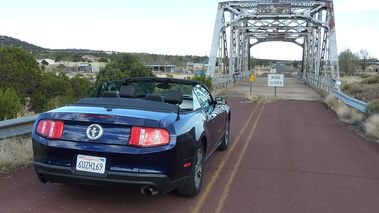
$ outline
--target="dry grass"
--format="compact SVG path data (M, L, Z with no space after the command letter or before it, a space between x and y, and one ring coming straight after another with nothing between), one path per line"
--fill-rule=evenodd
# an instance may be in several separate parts
M338 98L331 94L329 94L324 101L327 105L330 108L335 111L336 111L337 107L338 109L339 102Z
M373 139L378 141L379 139L379 114L373 114L366 120L364 124L367 136L371 137Z
M31 137L22 136L18 137L14 137L9 139L0 140L0 174L6 174L19 167L24 166L28 164L32 161L33 157L32 145L31 141Z
M271 98L263 97L261 97L256 95L250 94L248 94L247 97L246 97L248 101L246 102L253 103L270 103L275 102L280 99Z
M357 131L358 134L365 138L379 142L379 113L373 114L368 117L363 113L353 108L348 106L341 101L332 95L328 95L324 102L328 105L328 107L335 111L339 119L350 124L353 129Z
M341 120L350 124L355 124L361 122L365 119L365 114L347 105L334 96L335 95L329 94L324 101L327 105L330 108L335 111L337 115Z
M345 77L341 77L341 81L344 85L345 84L360 83L362 80L363 79L358 76L343 76Z
M341 120L350 124L354 124L355 123L360 122L365 118L365 114L351 107L350 107L342 102L340 102L338 108L337 106L336 112L338 116Z

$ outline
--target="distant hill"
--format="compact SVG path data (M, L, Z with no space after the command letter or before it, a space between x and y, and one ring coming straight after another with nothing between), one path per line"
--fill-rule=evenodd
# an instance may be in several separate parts
M18 39L14 38L8 36L0 35L0 48L6 46L12 46L21 48L28 52L32 52L34 53L39 52L43 52L47 51L47 49L22 41Z
M28 52L33 54L35 58L50 58L56 60L62 60L83 61L86 54L92 55L101 58L101 57L106 58L112 60L120 54L125 54L121 52L113 52L110 54L106 52L97 50L81 49L52 49L40 47L18 39L4 35L0 35L0 48L6 46L12 46L21 48ZM137 57L142 63L147 64L165 64L176 65L177 67L181 67L189 63L207 63L208 59L208 56L202 56L188 55L184 56L174 55L165 55L145 53L128 53ZM275 63L279 62L284 63L290 63L290 61L279 60L265 59L255 59L251 62L256 66L267 66L271 63Z

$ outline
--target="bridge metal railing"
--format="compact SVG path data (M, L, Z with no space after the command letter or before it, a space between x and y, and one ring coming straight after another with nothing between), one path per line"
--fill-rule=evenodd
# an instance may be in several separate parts
M314 73L309 73L305 72L303 77L310 83L315 86L328 92L333 88L335 81L334 83L333 79L323 76L312 74Z
M237 74L230 74L214 76L212 78L212 85L214 90L219 89L228 85L239 81L245 79L249 77L252 72L250 71L245 71Z

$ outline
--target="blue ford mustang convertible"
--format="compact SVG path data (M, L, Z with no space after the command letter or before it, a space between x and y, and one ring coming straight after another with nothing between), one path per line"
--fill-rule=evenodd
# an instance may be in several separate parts
M200 192L203 176L204 162L216 149L223 150L228 148L229 138L230 110L224 98L214 97L203 83L194 81L169 78L136 77L138 78L125 78L119 81L106 82L98 87L89 98L82 99L72 104L40 114L34 125L34 129L32 134L35 171L41 182L85 184L93 185L135 188L145 194L152 195L160 193L167 193L177 188L178 195L190 197L196 196Z

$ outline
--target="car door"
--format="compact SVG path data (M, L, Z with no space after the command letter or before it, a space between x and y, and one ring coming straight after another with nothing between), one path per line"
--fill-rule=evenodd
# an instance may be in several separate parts
M204 115L206 119L205 123L206 129L208 132L208 140L211 150L215 149L223 134L225 129L225 117L222 110L216 103L213 99L209 91L204 87L200 85L194 86L194 94L197 98L198 103L194 106L200 108L200 110Z

